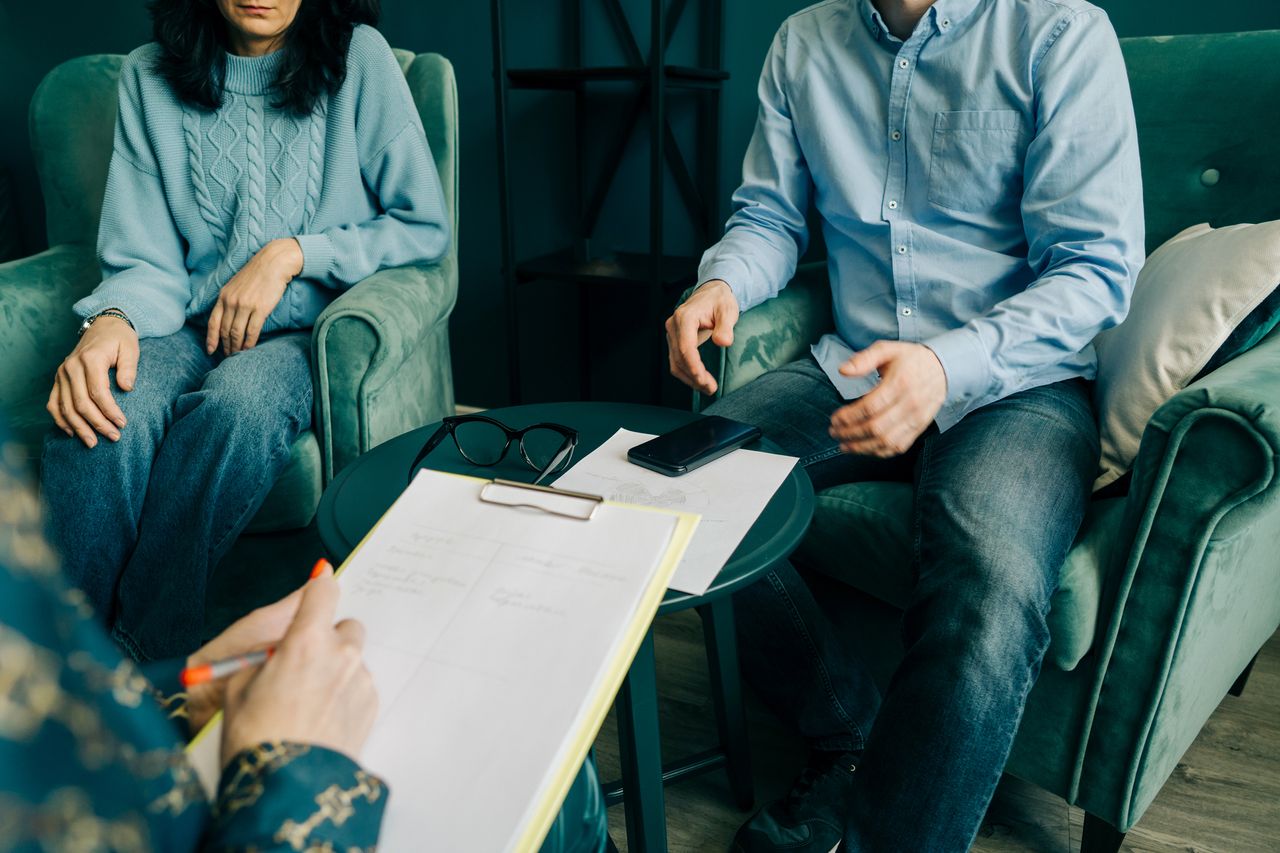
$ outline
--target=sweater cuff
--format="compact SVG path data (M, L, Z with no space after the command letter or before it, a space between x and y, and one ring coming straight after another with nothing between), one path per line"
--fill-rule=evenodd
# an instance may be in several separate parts
M147 305L141 300L130 298L125 287L115 288L108 284L74 303L72 310L82 320L109 308L116 308L123 312L128 318L139 338L163 337L180 329L183 323L183 319L178 320L177 327L171 330L167 327L173 324L169 321L158 323L152 321L157 309Z
M304 263L298 276L306 278L327 280L331 272L335 258L335 250L332 242L327 235L321 233L296 236L296 239L304 256Z
M946 401L934 420L940 430L944 431L958 422L972 406L974 401L989 388L991 379L990 358L976 331L963 327L940 334L921 343L931 349L942 365L947 383Z

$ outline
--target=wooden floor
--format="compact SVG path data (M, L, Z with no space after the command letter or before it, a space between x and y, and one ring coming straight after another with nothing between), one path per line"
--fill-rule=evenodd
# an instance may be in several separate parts
M1140 853L1280 853L1280 637L1279 633L1265 646L1242 698L1226 697L1139 824L1129 833L1123 849ZM713 712L707 696L707 676L700 623L692 611L661 618L656 627L659 684L664 755L671 756L693 753L715 743ZM985 853L1012 851L1064 853L1078 851L1083 813L1037 787L1005 777L973 849ZM717 771L668 787L666 800L670 851L724 851L748 813L738 811L732 804L723 772ZM758 805L785 793L804 756L802 743L753 700L748 707ZM618 777L616 726L611 716L596 743L601 775L611 780ZM611 835L621 850L626 851L624 807L616 806L610 812Z

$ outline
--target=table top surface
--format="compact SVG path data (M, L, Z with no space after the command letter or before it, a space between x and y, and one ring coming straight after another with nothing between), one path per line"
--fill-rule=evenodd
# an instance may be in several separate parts
M317 530L332 560L343 561L407 486L410 463L438 426L438 422L397 437L369 451L344 469L325 491L317 511ZM658 612L669 612L706 603L741 588L790 555L805 533L813 514L814 492L806 472L796 465L705 594L700 596L669 589ZM565 425L580 432L574 459L580 459L601 445L620 428L649 433L665 433L700 416L693 413L669 408L621 403L573 402L528 405L489 410L483 413L517 429L545 421ZM514 446L498 466L477 467L461 457L453 441L446 439L425 459L425 467L486 478L501 477L530 483L535 476ZM777 450L766 441L752 449Z

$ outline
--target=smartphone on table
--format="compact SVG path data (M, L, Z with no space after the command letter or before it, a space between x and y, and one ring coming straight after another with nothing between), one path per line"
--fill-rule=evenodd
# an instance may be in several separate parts
M760 438L762 431L757 427L715 415L709 415L695 420L683 426L631 448L628 452L628 460L632 463L669 476L679 476L702 466Z

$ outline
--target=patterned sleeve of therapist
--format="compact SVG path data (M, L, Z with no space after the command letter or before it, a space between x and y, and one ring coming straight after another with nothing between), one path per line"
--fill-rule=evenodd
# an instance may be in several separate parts
M19 454L0 429L0 851L75 850L133 851L371 849L376 842L388 790L344 755L320 748L288 744L264 744L235 756L224 771L216 802L210 805L183 751L183 733L161 697L133 664L124 660L89 612L83 595L63 584L54 556L44 540L36 494L17 472Z
M1135 122L1120 45L1105 13L1083 0L938 0L905 43L891 34L870 0L831 0L793 15L780 29L766 61L759 87L760 111L724 239L705 254L698 280L724 279L745 310L777 294L791 278L808 239L806 213L815 206L827 248L837 331L814 347L818 360L847 398L861 395L875 382L852 383L835 373L848 355L880 339L920 342L932 348L947 374L948 394L936 424L945 430L977 407L1028 388L1095 373L1094 335L1123 319L1144 254L1143 204Z

